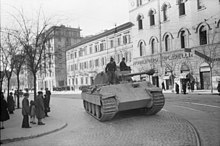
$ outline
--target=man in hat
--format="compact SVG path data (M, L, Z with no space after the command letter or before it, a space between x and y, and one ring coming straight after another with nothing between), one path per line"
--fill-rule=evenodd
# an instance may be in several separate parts
M107 65L105 69L105 71L108 75L108 79L110 84L114 84L115 77L116 65L116 64L113 58L111 56L110 61Z
M31 128L29 125L29 119L30 111L29 102L28 97L29 99L29 95L30 94L26 93L25 92L24 97L22 101L22 116L23 114L22 128Z

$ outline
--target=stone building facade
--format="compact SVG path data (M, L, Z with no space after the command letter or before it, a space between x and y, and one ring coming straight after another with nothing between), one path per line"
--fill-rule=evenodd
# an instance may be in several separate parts
M118 66L123 57L125 56L127 65L132 65L132 48L133 48L131 36L131 28L133 24L129 22L124 24L123 24L114 28L107 30L100 34L89 37L74 45L68 48L66 53L67 63L67 84L73 89L78 89L82 85L91 85L96 75L100 72L105 71L106 64L110 61L110 57L114 58Z
M182 87L183 82L191 83L193 80L193 86L197 89L211 89L211 78L214 89L216 88L218 80L220 82L220 2L217 0L205 1L207 0L129 0L129 10L130 22L134 24L132 28L133 48L133 66L134 72L137 72L153 68L155 69L156 73L149 78L156 86L161 87L161 83L164 82L167 89L173 89L174 83L178 83Z
M37 89L39 90L42 89L49 88L49 90L54 90L54 89L63 87L67 86L66 79L67 81L66 62L66 58L65 51L66 53L66 48L75 44L81 41L81 37L80 33L81 29L79 28L73 28L62 25L60 26L53 26L46 32L51 34L51 35L50 39L46 42L46 50L45 54L46 56L44 62L43 61L44 66L38 73Z

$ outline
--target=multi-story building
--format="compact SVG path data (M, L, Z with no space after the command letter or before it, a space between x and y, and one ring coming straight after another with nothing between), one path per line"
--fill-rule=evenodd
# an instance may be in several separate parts
M132 65L132 49L133 47L131 39L131 29L133 24L129 22L124 24L123 24L114 28L107 30L102 33L93 36L83 40L80 42L70 47L69 48L66 53L67 63L67 84L73 89L77 89L81 85L87 85L92 83L96 74L100 72L105 70L106 64L110 61L110 57L113 57L118 65L122 59L122 56L126 58L127 65Z
M43 67L39 72L38 77L37 87L38 89L42 89L49 88L49 90L53 90L53 88L67 86L66 82L67 78L66 67L66 57L65 52L67 47L75 44L81 41L82 37L81 39L80 33L81 29L79 28L75 28L67 27L63 25L59 26L54 26L47 30L47 33L50 33L50 37L46 43L46 48L44 60Z
M167 89L172 89L175 82L181 86L183 82L189 81L198 89L210 89L211 81L215 89L220 78L220 0L129 0L129 12L130 22L134 24L132 28L133 48L133 68L135 72L152 68L156 69L156 73L151 77L153 82L156 86L160 86L163 81Z

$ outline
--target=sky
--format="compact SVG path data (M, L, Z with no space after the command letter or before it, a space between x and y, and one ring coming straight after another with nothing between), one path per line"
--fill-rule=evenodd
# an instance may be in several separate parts
M16 9L23 9L25 16L29 18L34 17L39 10L42 10L46 18L58 19L59 24L64 24L65 26L69 26L77 28L79 27L83 30L81 32L82 36L93 35L102 32L103 30L110 29L115 27L115 25L120 25L129 21L128 0L1 0L0 16L1 14L1 26L3 27L7 26L12 28L15 20L12 18L11 14L16 15Z

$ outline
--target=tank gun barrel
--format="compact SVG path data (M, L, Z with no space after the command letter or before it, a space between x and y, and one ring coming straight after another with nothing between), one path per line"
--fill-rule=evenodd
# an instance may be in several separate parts
M152 75L156 72L155 71L154 69L151 69L143 72L133 73L124 74L121 76L126 77L130 77L138 75L144 75L142 74Z

